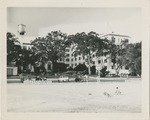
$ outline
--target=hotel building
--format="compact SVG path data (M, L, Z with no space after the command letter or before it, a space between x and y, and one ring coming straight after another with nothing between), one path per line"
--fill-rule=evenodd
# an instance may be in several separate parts
M69 67L75 68L77 65L82 64L88 65L86 63L85 57L81 55L79 55L75 57L73 53L74 52L74 48L73 50L71 46L70 48L66 48L66 54L64 58L59 58L57 62L61 63L65 63L69 69ZM105 56L103 56L97 57L94 53L91 57L91 61L92 60L90 65L96 67L96 70L101 70L104 66L107 67L107 72L108 70L111 74L115 74L116 73L114 68L113 67L113 63L112 63L110 58L109 55ZM121 45L121 41L126 40L130 41L130 37L129 36L114 34L107 34L99 37L103 39L107 39L113 41L114 41L115 44L120 45ZM31 49L32 47L33 46L29 43L21 43L22 48L25 49ZM51 71L51 66L52 66L50 61L45 64L45 69L46 67L47 72ZM120 74L121 73L129 73L129 70L126 70L124 66L121 66ZM29 67L33 73L34 69L32 65L29 65Z
M109 55L97 57L94 53L91 57L92 61L91 62L91 66L95 66L96 68L96 70L101 70L104 66L107 67L107 72L108 70L111 74L115 74L116 73L114 68L113 67L113 62L112 64L111 59ZM72 46L71 48L66 48L66 57L64 58L59 59L58 62L65 63L69 67L75 68L76 66L80 64L85 64L86 66L86 62L84 56L80 55L79 55L75 57L74 56L73 54L74 50L72 50ZM122 41L127 40L128 42L130 41L130 37L125 35L111 34L107 34L102 36L99 38L106 39L111 41L115 41L113 42L117 45L121 45L120 46L122 45ZM123 73L129 73L129 70L125 69L125 66L121 66L120 74Z

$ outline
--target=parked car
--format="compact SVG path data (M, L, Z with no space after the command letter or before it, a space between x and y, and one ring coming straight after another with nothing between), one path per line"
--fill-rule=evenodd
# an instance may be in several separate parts
M76 74L75 81L75 82L79 82L84 81L84 76L79 74L77 76Z
M69 77L67 76L60 76L58 80L58 82L69 82Z

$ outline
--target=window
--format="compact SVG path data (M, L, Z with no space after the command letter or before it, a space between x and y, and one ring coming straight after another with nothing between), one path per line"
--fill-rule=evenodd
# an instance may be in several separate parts
M107 63L107 59L105 59L104 62Z
M113 69L114 69L114 66L110 67Z
M69 52L69 48L65 48L67 49L64 51Z
M70 60L73 61L73 58Z
M31 46L28 46L28 49L31 49Z
M125 40L128 44L129 41L130 40L126 38Z
M102 63L101 62L101 60L98 60L98 64Z
M27 47L25 46L23 46L23 49L27 49Z
M69 59L66 59L66 61L69 61Z
M75 58L75 62L77 59L78 58Z
M84 55L83 57L83 61L85 59Z
M79 60L81 60L81 57L79 57Z
M111 37L113 43L115 43L115 37Z
M73 52L71 56L75 56L73 54Z
M95 61L93 61L93 64L95 64Z
M93 59L95 56L96 55L93 55Z
M124 68L127 70L130 68L127 66Z
M66 54L66 57L69 57L69 54Z
M77 66L77 63L75 63L75 66Z
M51 70L51 64L48 64L48 70Z
M60 60L61 61L62 61L61 57Z

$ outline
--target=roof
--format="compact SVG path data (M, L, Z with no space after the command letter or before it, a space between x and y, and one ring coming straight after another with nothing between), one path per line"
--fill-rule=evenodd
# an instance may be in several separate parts
M115 34L107 34L103 36L100 37L111 36L115 36L126 37L130 38L130 36L123 35Z

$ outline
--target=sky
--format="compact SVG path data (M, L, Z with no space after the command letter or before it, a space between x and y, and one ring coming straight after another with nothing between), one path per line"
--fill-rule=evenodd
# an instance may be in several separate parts
M75 34L78 32L84 32L89 33L87 32L93 31L101 35L102 34L107 34L112 33L117 34L126 35L131 37L131 42L137 42L141 41L141 9L137 8L94 8L96 7L90 8L74 8L70 7L60 8L50 8L42 7L44 8L28 7L9 7L7 10L7 31L14 33L17 37L18 35L18 24L22 24L26 25L26 33L23 37L27 39L25 40L24 38L24 42L28 42L32 39L36 38L37 37L44 37L50 32L56 30L60 30L64 33L71 34Z

